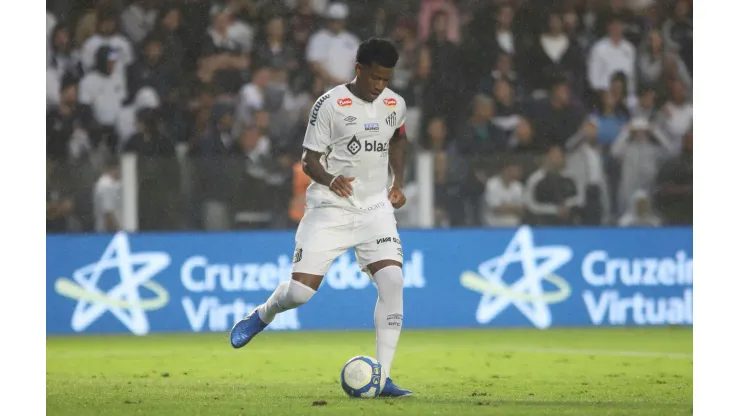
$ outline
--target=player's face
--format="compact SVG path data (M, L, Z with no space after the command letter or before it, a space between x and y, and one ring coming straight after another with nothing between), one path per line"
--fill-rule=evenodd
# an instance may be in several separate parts
M356 68L358 73L357 83L365 97L359 97L373 102L384 90L388 85L394 68L387 68L374 63L369 66L365 66L358 64Z

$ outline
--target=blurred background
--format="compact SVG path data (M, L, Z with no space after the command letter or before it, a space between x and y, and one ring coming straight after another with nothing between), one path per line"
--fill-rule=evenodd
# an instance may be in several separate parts
M410 144L405 191L410 202L396 214L401 227L514 227L524 225L655 227L692 224L692 59L692 0L358 0L338 2L327 0L47 0L47 233L256 229L293 229L302 218L305 190L310 182L299 166L301 146L311 104L328 89L352 79L356 47L370 36L392 39L401 54L389 87L404 97L408 106L407 132Z

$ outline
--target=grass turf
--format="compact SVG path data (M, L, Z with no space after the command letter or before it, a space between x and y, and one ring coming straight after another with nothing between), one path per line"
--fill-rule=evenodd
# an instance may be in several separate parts
M684 415L692 413L692 328L590 328L586 329L403 331L392 374L396 383L415 392L412 398L359 400L345 397L337 379L343 362L356 354L374 355L374 332L308 332L288 333L264 332L244 349L232 350L226 334L162 335L144 337L122 336L47 337L47 415L126 415L130 414L169 415L446 415L491 414L514 415Z

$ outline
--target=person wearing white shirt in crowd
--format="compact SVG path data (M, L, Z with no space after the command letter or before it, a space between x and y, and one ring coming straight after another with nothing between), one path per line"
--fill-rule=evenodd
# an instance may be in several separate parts
M590 86L593 90L600 91L608 90L613 75L618 72L622 72L626 75L629 95L633 95L636 89L635 76L636 48L623 37L623 22L617 17L613 17L609 22L607 35L595 43L591 49L587 64L587 75Z
M628 211L619 219L618 224L621 227L657 227L661 225L662 221L653 211L648 193L644 190L640 189L633 194Z
M122 109L116 121L116 132L118 136L119 144L119 148L123 148L128 140L137 132L137 119L136 114L141 109L157 109L160 105L160 101L159 97L154 89L150 87L144 87L137 92L133 102Z
M310 37L307 47L306 58L315 73L325 79L328 84L333 85L346 83L352 79L354 75L355 57L360 41L356 36L345 30L345 20L348 16L349 10L345 4L333 3L328 8L326 16L329 21L328 28L321 29Z
M270 69L266 67L257 69L253 72L253 76L251 82L243 86L239 94L237 106L235 114L237 123L235 125L245 125L253 123L253 112L264 109L265 101L265 91L270 81Z
M94 185L93 196L93 207L96 232L115 232L121 229L122 213L123 209L122 198L122 187L120 177L120 166L117 159L113 159L107 163L106 169Z
M236 17L238 11L231 7L227 1L225 5L220 5L216 4L210 8L211 18L216 19L223 14L228 15L229 21L226 31L226 38L230 41L236 44L241 51L248 53L252 51L254 44L255 29L247 23Z
M520 180L522 176L522 170L520 166L511 164L503 168L500 174L489 179L486 184L484 194L484 202L483 223L488 226L495 227L514 227L519 225L524 214L523 199L523 186Z
M152 0L133 0L129 6L121 13L121 21L122 31L136 44L140 43L155 27L157 18L157 12L152 6Z
M117 53L118 58L115 70L122 73L135 59L132 47L128 39L118 32L118 17L115 11L106 10L99 13L97 25L97 33L92 36L83 44L81 54L83 69L86 72L92 71L96 64L96 54L99 48L103 46L107 46Z
M670 82L670 91L669 98L657 116L657 123L667 135L670 146L670 151L673 156L680 154L682 148L684 135L692 128L693 122L693 106L687 95L686 87L681 80L677 79Z
M107 46L103 46L97 50L94 70L83 77L80 83L79 92L79 101L81 105L89 106L95 121L102 127L113 127L121 111L127 92L125 79L122 73L114 70L118 60L118 53Z

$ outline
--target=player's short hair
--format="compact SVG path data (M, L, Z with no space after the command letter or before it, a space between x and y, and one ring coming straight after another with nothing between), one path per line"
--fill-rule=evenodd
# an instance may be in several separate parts
M362 42L358 48L356 55L356 62L364 66L369 66L375 63L386 68L394 68L398 60L399 56L398 52L393 44L387 40L373 37Z

